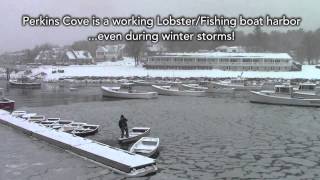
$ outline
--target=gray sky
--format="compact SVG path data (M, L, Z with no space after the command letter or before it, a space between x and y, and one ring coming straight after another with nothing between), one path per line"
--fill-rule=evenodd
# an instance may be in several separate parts
M157 14L166 15L171 14L175 15L194 16L200 14L222 14L226 16L237 16L240 14L247 16L258 16L268 14L272 16L280 16L283 14L290 16L299 16L303 18L301 27L305 29L312 30L316 29L320 27L320 22L318 17L320 17L320 0L307 0L303 1L299 0L133 0L66 0L62 1L58 0L0 0L0 34L1 38L0 45L0 53L7 51L12 51L27 48L32 48L36 45L47 42L61 45L70 44L76 40L86 39L88 35L93 35L101 31L111 31L110 27L98 28L88 27L84 28L64 27L46 27L42 28L36 27L21 27L21 15L26 14L33 16L37 16L41 14L53 16L61 16L65 14L69 14L73 16L90 16L93 14L100 16L128 16L132 14L138 14L146 16L152 16Z

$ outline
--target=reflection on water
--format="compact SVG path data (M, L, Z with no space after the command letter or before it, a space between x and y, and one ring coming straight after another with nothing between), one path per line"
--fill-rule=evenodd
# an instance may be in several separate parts
M118 125L119 114L124 114L128 119L129 127L138 126L151 126L151 136L160 137L160 153L157 159L158 165L161 171L155 175L141 179L283 179L319 179L320 141L319 137L320 124L318 108L310 108L252 104L247 101L244 94L238 94L234 97L175 97L161 96L157 99L147 100L126 100L102 99L99 87L86 87L72 92L68 89L49 85L40 90L29 90L11 89L7 92L11 98L16 99L18 109L31 111L51 117L60 117L67 119L101 125L101 131L90 138L115 146L119 146L117 142L120 132ZM119 179L120 177L103 168L53 147L45 143L15 132L4 126L0 126L0 142L6 142L4 147L0 147L1 166L6 167L0 169L0 179L23 179L28 176L32 179L56 179L62 173L69 179Z

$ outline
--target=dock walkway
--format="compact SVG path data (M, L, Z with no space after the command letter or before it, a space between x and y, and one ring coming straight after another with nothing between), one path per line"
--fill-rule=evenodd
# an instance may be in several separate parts
M153 159L136 154L131 153L127 151L117 148L92 140L80 137L67 133L51 129L36 123L33 123L21 118L17 118L12 116L6 111L0 109L0 123L7 125L19 130L28 135L33 136L37 138L79 155L102 164L119 173L134 177L143 176L157 171L156 161Z

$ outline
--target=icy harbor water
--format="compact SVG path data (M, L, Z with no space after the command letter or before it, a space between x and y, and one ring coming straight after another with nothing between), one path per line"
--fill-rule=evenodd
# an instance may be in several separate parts
M90 138L112 145L118 146L116 139L119 135L118 122L119 116L123 113L129 120L129 126L151 126L151 135L160 137L160 153L157 160L160 171L155 175L138 179L148 179L152 180L165 179L288 179L319 179L320 169L319 161L320 157L320 115L319 108L310 108L252 104L240 95L233 97L172 97L162 96L154 100L125 100L101 99L99 87L86 87L72 93L67 89L52 86L48 86L41 90L32 90L10 89L5 92L9 97L16 100L17 109L33 112L51 117L58 117L101 125L101 131ZM105 168L55 147L47 143L25 135L4 125L0 125L0 168L0 179L67 179L122 179L122 176L116 174Z

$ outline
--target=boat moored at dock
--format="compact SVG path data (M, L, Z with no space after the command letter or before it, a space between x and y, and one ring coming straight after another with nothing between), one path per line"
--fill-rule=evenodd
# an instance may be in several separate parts
M129 89L123 89L119 87L106 87L102 86L101 88L103 97L119 98L128 99L151 99L159 97L157 92L145 92L137 91Z
M293 88L292 86L282 85L276 85L274 91L260 91L258 92L254 91L250 91L250 95L249 98L250 102L256 103L273 104L282 105L301 106L316 107L320 107L320 99L308 99L294 96Z
M202 90L184 90L184 89L171 86L162 86L152 85L153 90L157 92L161 95L174 96L207 96L206 91Z
M248 81L245 79L232 79L229 81L224 81L216 82L212 82L214 86L225 88L233 88L238 91L250 91L261 90L262 86L258 84L252 83Z
M149 137L142 137L142 138L137 141L137 142L132 145L129 151L133 153L140 154L149 157L151 157L157 153L159 146L160 140L159 138Z

